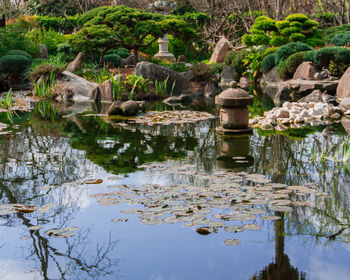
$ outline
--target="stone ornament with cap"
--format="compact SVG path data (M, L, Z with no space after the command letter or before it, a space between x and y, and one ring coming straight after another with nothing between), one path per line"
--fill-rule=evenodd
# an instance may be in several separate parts
M230 85L231 87L225 90L215 98L215 104L221 106L220 111L220 122L221 126L217 128L217 131L226 134L248 134L252 133L252 128L249 127L249 111L247 106L253 104L253 97L249 95L249 93L242 89L237 87L237 83L231 83Z

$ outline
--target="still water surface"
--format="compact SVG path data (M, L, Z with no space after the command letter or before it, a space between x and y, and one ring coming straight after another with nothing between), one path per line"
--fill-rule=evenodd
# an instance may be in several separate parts
M0 204L18 203L40 207L49 204L53 205L49 212L20 213L0 216L0 279L145 279L154 280L211 279L350 279L350 215L350 183L349 166L329 160L322 161L320 156L334 144L339 145L349 137L340 125L324 129L294 132L288 136L275 134L266 135L256 130L251 137L238 139L224 138L216 133L217 120L210 120L194 124L175 125L170 127L145 127L133 125L121 126L119 120L107 120L102 117L49 114L39 110L14 117L14 124L20 124L11 137L0 137ZM317 184L319 191L327 192L331 197L311 207L294 207L292 212L268 213L282 217L277 221L262 220L259 214L253 223L261 226L261 230L232 233L223 230L207 235L198 234L195 227L184 227L183 223L151 225L142 224L137 215L123 214L120 210L141 207L124 202L110 206L101 206L92 195L112 191L108 186L119 184L141 186L148 184L169 185L185 183L200 187L203 182L189 174L185 175L160 171L151 172L136 167L152 162L164 164L172 168L189 165L199 174L210 177L225 171L228 175L243 172L266 175L272 182L293 185ZM67 238L56 238L45 234L45 230L78 226L75 236ZM224 246L226 239L238 239L242 242L237 246ZM103 179L102 184L84 184L89 179ZM244 162L237 162L231 158L236 156L245 157ZM38 225L44 226L40 230L32 231L28 228ZM110 222L120 218L128 218L127 222ZM236 226L251 223L237 221Z

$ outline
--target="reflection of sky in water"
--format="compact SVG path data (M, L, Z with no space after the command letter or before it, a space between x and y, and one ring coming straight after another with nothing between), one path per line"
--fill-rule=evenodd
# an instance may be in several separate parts
M234 234L221 229L218 233L205 236L198 235L193 228L185 228L180 224L164 224L153 226L140 224L138 216L122 214L119 210L131 208L126 204L115 206L99 206L91 194L112 191L106 187L117 182L106 178L113 176L85 157L87 152L71 148L69 139L63 137L39 136L29 130L23 134L6 141L2 139L0 143L3 152L2 159L9 159L0 164L2 179L1 204L16 199L21 202L41 206L48 203L58 204L46 214L37 213L14 216L10 219L0 218L0 276L5 270L5 275L1 279L148 279L156 280L209 279L249 279L275 260L275 236L273 222L257 219L256 223L263 226L260 231L245 231ZM330 242L323 238L316 239L312 234L315 228L321 231L324 212L330 213L341 220L345 219L348 212L349 178L335 163L326 162L326 169L319 161L312 165L309 160L311 147L315 142L318 155L331 142L340 144L344 138L331 135L328 142L318 133L301 140L292 140L283 136L259 137L255 134L250 140L250 154L255 158L254 165L248 168L249 172L265 174L274 181L301 184L314 181L327 191L334 190L336 199L340 198L339 203L329 205L319 213L299 210L286 218L284 223L292 225L285 239L285 254L289 256L291 265L306 273L306 279L350 279L348 264L350 250L347 244L339 242ZM217 168L216 159L220 150L220 139L216 137L210 126L200 125L190 133L199 138L195 148L187 154L192 158L178 161L179 165L188 161L197 165L200 170L212 171ZM164 185L180 179L176 176L149 176L146 172L138 171L119 181L127 184L140 185L148 183ZM66 239L47 237L43 232L52 227L80 226L76 236ZM114 147L113 136L95 141L103 148L108 149ZM84 185L79 183L90 178L103 178L105 183L97 185ZM298 233L293 225L310 222L313 231L307 233L303 227ZM242 243L238 246L228 247L222 243L229 238L240 239ZM30 233L27 227L41 223L45 227L37 233ZM150 132L146 138L150 141L155 141L155 145L147 148L148 152L157 147L156 138L152 139ZM126 218L130 221L122 223L110 223L111 219ZM52 189L39 189L40 186L55 184L60 186ZM326 232L337 226L334 221L326 226ZM333 181L343 187L333 188ZM180 137L184 132L179 129L176 133ZM122 152L130 146L125 142ZM19 240L24 236L29 236L29 240Z

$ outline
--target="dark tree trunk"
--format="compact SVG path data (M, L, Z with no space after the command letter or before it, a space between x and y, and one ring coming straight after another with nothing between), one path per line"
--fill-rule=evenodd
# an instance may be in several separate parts
M139 49L137 48L135 48L133 49L134 53L134 61L135 67L137 65L139 56Z

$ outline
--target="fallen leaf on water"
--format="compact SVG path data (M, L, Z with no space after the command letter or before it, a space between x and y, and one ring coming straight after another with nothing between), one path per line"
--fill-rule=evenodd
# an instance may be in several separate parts
M84 182L86 184L100 184L104 181L101 179L90 179Z
M197 228L196 231L198 234L203 235L208 235L216 231L213 228L209 227L199 227L201 228Z
M17 212L26 213L31 213L35 211L36 211L37 208L35 206L25 205L17 205L19 206L15 206L14 208Z

